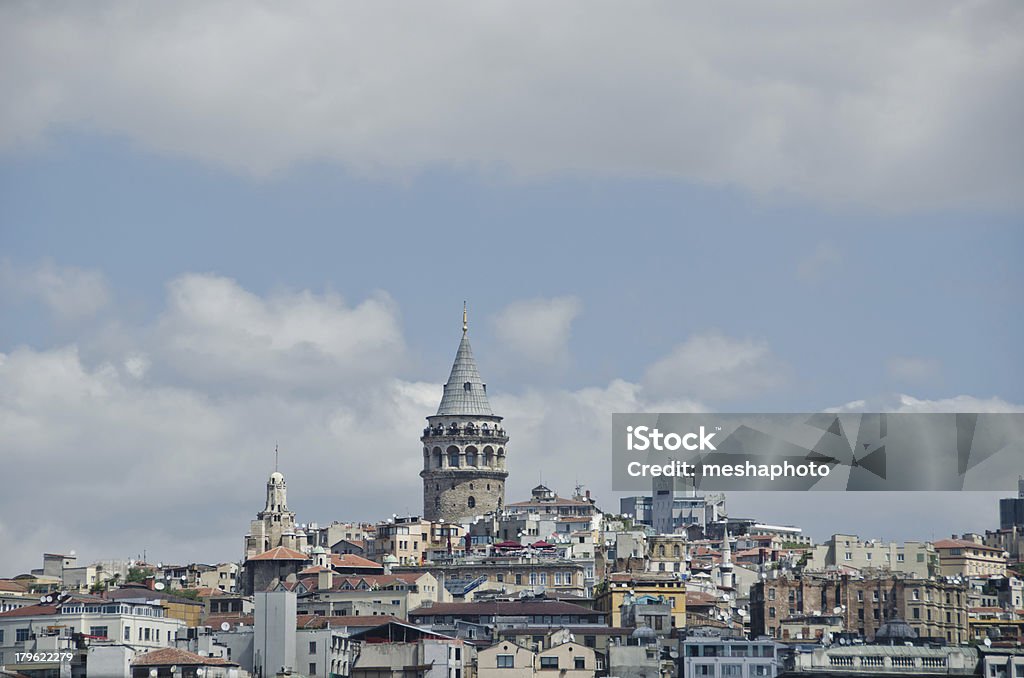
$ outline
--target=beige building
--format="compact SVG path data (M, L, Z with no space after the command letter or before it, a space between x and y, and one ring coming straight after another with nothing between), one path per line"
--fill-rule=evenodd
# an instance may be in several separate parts
M462 526L441 521L436 522L422 519L417 516L397 518L377 525L375 539L368 542L369 550L368 557L372 560L383 563L386 557L393 556L401 565L414 566L420 565L428 561L428 551L440 549L447 551L450 546L452 552L463 551L465 530Z
M597 669L595 650L573 642L568 642L535 652L510 641L502 641L477 653L477 678L532 678L539 675L557 675L561 678L593 678Z
M938 558L935 549L931 543L910 541L901 545L894 542L885 543L877 540L862 541L857 535L834 534L829 540L810 551L805 570L821 571L830 566L860 570L870 568L883 569L907 573L917 577L925 578L938 574Z
M975 577L980 576L1005 576L1008 563L1007 554L1000 548L985 545L979 541L960 539L949 539L935 542L934 546L938 554L940 573L945 576Z
M611 573L596 592L594 609L606 614L612 627L622 627L622 606L627 597L652 596L665 598L672 611L673 625L678 628L686 627L686 583L675 574L650 572L652 573Z

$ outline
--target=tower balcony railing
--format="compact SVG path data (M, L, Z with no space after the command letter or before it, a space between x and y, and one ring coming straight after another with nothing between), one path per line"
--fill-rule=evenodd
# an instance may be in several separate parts
M425 427L423 431L423 437L445 436L450 437L474 437L493 438L497 440L502 440L506 438L505 430L499 427L476 426L471 424L463 426L451 425L446 427L442 425Z

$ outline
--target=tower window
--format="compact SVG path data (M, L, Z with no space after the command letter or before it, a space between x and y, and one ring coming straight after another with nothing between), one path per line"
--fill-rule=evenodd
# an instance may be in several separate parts
M476 502L475 497L471 496L469 496L467 502L468 508L475 508L476 504Z
M465 391L467 391L467 392L471 390L471 383L467 381L468 382L465 382L463 386Z

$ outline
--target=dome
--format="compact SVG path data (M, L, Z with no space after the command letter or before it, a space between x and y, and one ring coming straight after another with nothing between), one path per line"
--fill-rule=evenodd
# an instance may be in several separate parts
M314 555L318 555L325 554L328 552L321 546L317 546L312 549L311 554Z
M636 639L641 644L654 643L657 639L657 635L654 630L647 626L639 626L631 633L631 638Z
M275 471L270 475L269 482L272 484L284 484L284 476L279 472Z
M391 554L387 554L383 559L383 564L399 564L400 560L395 556Z
M895 618L879 626L875 634L875 641L883 641L913 639L918 638L918 635L914 630L907 622L901 619Z

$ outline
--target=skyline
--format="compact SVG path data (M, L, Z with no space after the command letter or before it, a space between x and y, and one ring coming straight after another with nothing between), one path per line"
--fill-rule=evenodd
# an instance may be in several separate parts
M173 560L235 560L260 501L276 443L300 522L373 519L420 511L420 430L435 410L459 340L463 299L479 369L510 435L508 500L523 498L540 479L564 496L580 481L611 511L610 426L613 411L1022 411L1024 323L1022 93L1024 7L1010 1L757 7L726 3L713 10L656 2L639 12L603 4L461 6L443 3L395 12L373 7L319 6L304 13L226 2L150 7L5 4L0 14L0 221L0 459L10 484L0 499L0 544L0 576L37 567L41 552L76 549L85 559L141 554ZM830 512L815 506L822 496L729 494L730 513L801 526L817 539L845 531L900 541L996 527L996 493L895 496L828 495Z

